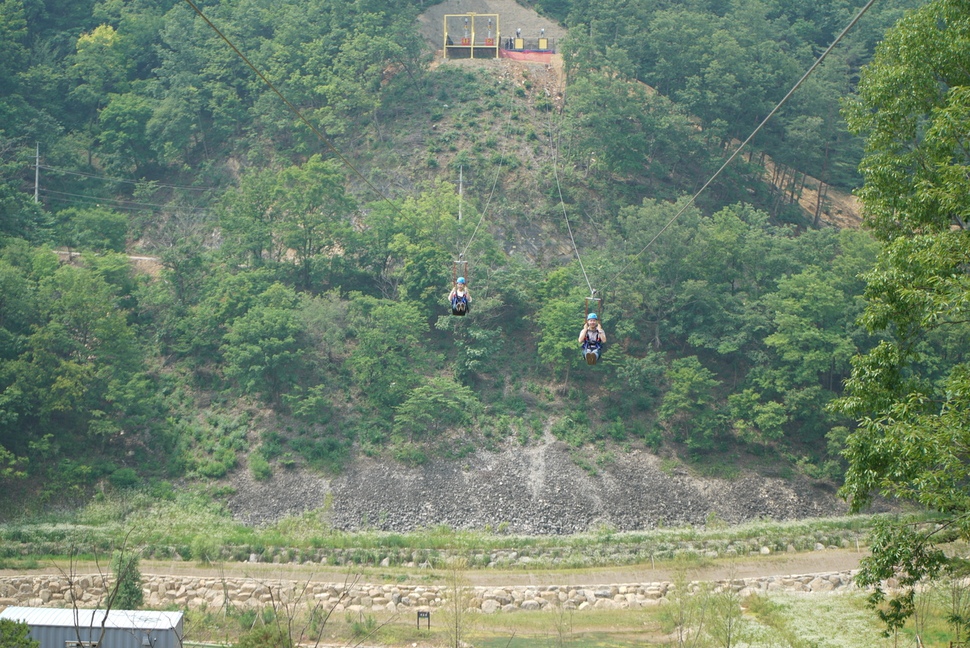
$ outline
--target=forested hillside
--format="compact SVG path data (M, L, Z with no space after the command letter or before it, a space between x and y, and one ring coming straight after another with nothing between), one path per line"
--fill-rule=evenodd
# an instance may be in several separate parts
M210 0L197 6L266 78L261 78L182 0L0 0L0 480L5 494L30 492L38 503L81 501L96 486L128 486L141 479L218 478L245 466L257 479L299 465L336 472L356 452L410 464L553 435L575 446L644 447L725 471L752 455L780 470L838 482L845 471L839 455L853 419L828 406L841 394L852 356L871 351L880 340L857 322L879 243L865 231L825 228L762 180L761 155L844 190L857 186L862 147L839 114L882 34L917 0L879 2L737 162L676 220L673 216L784 95L859 9L840 0L653 3L547 0L534 7L568 27L562 76L543 66L433 62L414 25L423 3L327 0ZM600 314L611 342L597 367L581 361L577 341L591 287L604 298ZM458 255L467 261L473 304L467 318L450 317L446 301ZM932 381L954 352L945 338L928 338L921 349ZM155 258L148 272L135 268L131 255ZM265 81L270 81L307 120L299 119Z

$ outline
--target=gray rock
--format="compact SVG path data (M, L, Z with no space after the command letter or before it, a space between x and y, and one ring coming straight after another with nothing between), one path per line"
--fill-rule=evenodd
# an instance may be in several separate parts
M763 518L794 519L844 513L846 505L829 491L807 480L788 481L751 474L730 481L664 473L658 457L642 451L617 455L613 462L599 468L599 475L591 475L576 465L566 444L550 439L541 444L523 447L515 443L502 452L480 452L459 462L435 459L414 468L362 456L355 458L341 475L333 479L299 468L275 473L271 479L257 483L247 470L237 470L229 477L235 494L226 502L234 517L243 523L259 525L274 523L284 517L326 507L330 525L339 530L356 531L366 528L404 533L440 524L455 528L481 529L487 527L525 535L558 535L595 530L605 524L619 531L637 531L661 526L702 525L711 514L730 524ZM508 564L521 558L514 550L490 555L491 563Z

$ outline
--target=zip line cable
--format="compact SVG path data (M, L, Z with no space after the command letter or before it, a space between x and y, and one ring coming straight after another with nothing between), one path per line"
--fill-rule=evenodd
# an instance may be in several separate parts
M578 262L585 280L590 291L590 297L594 297L597 291L593 289L574 238L564 202L558 170L558 163L561 147L562 126L564 119L564 112L566 96L565 83L563 89L563 106L560 111L560 115L556 129L556 139L555 154L553 162L553 167L560 204L571 242Z
M473 232L467 243L458 255L461 260L470 247L483 221L488 210L496 188L499 176L505 165L505 156L501 156L501 162L496 170L488 197L487 198L479 219ZM507 139L510 131L510 127L512 119L512 102L514 101L514 93L509 94L513 98L510 102L508 118L506 123L505 134Z
M802 84L814 71L875 2L874 0L869 1L791 89L734 152L707 181L636 255L626 263L616 275L606 282L607 287L616 281L630 265L640 257L694 202L739 154L742 150L780 109Z
M597 293L592 287L573 235L569 220L566 211L557 167L559 150L557 145L556 159L554 159L554 172L560 203L562 209L563 215L576 257L578 261L583 275L592 296Z
M193 0L184 0L210 28L223 40L284 103L330 150L340 161L344 164L376 194L384 201L389 204L396 213L403 216L403 212L386 196L369 181L336 147L328 137L308 120L298 108L285 97L282 93L229 39L202 11Z

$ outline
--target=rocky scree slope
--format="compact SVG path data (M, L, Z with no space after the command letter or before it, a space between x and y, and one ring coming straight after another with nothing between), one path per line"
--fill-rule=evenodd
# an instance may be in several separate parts
M764 518L782 520L841 515L847 508L830 487L800 477L790 480L748 474L729 480L691 476L686 469L661 470L661 458L640 450L617 455L593 472L575 465L568 445L548 437L543 444L528 447L510 446L502 452L481 452L458 461L434 460L415 468L358 456L339 477L330 478L301 469L279 470L267 481L255 481L248 471L237 471L230 480L234 491L227 504L237 521L257 526L272 523L286 516L323 508L334 529L404 532L441 525L457 529L498 529L522 535L562 535L591 531L605 526L623 532L666 526L702 524L713 517L731 525Z

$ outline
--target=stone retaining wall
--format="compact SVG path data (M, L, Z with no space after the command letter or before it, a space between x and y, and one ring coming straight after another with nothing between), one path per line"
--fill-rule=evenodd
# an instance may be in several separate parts
M221 609L227 606L238 609L269 607L283 602L290 604L302 601L341 611L390 611L427 610L440 607L449 595L449 588L441 585L364 584L357 583L311 582L241 578L218 578L142 575L146 608ZM620 609L657 605L676 587L670 581L608 585L560 586L464 587L461 592L469 599L468 608L486 613L544 609L551 605L571 609ZM99 575L75 575L73 589L67 577L58 575L0 577L0 606L68 607L75 596L80 607L93 608L102 604L109 584ZM742 595L781 591L804 592L832 592L853 588L852 571L830 573L722 580L710 584L716 591L730 589ZM701 589L702 583L692 582L687 586L692 592Z

